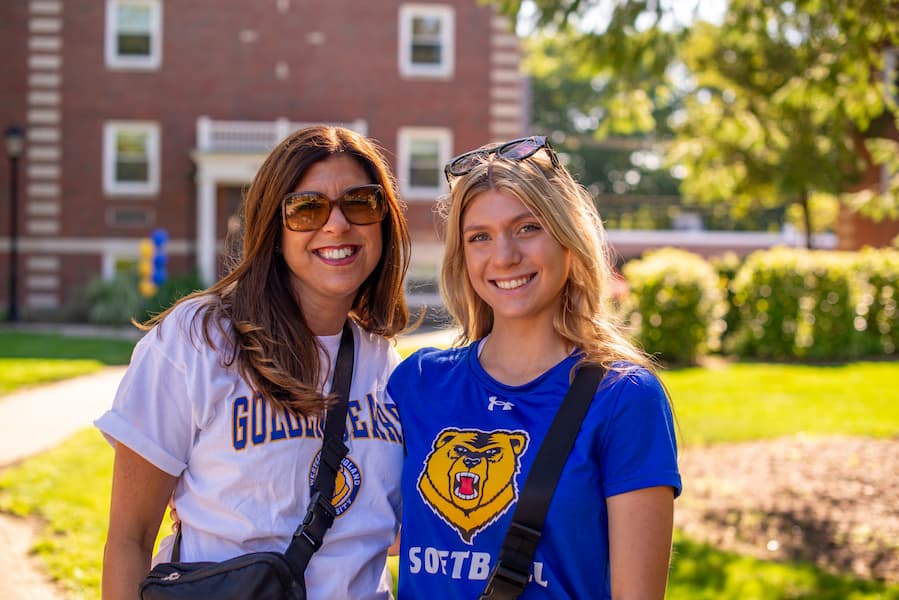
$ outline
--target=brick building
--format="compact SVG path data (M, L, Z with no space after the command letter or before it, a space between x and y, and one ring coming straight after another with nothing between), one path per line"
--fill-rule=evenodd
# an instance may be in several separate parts
M866 246L877 247L890 246L899 236L899 219L884 219L877 222L849 210L845 206L841 206L836 229L839 242L839 248L845 250L855 250ZM864 155L867 167L857 188L884 191L889 188L889 181L892 175L887 166L874 164L870 156ZM893 87L894 100L899 102L899 95L895 95L899 87L899 48L889 47L884 50L884 69L882 75L883 80L892 83ZM897 127L896 116L889 112L885 113L873 123L871 128L877 137L888 138L899 141L899 131Z
M875 221L849 209L845 205L841 205L837 221L836 230L838 241L838 248L842 250L856 250L866 246L875 247L884 247L891 246L895 240L899 238L899 220L887 218ZM870 157L866 156L867 166L860 183L856 189L886 190L891 174L886 166L872 164ZM885 130L883 136L899 141L899 132L896 128L894 118L890 115L886 114L879 120Z
M18 188L18 306L26 318L57 314L81 287L99 276L110 278L137 260L140 242L158 227L168 231L169 272L184 273L195 267L207 283L220 275L223 240L242 193L269 150L287 133L309 122L341 123L379 140L396 171L414 235L412 281L433 282L440 253L433 211L434 199L445 192L441 167L451 155L493 139L507 139L523 134L526 122L525 82L519 71L520 48L508 22L475 0L403 1L221 0L4 0L0 5L0 127L19 123L27 132ZM0 189L0 306L8 303L10 169L3 163Z

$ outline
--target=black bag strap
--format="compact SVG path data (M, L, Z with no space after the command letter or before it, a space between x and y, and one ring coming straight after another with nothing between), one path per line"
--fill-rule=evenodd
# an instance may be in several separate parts
M497 562L491 573L480 600L514 600L523 592L529 580L532 561L539 541L547 512L564 465L570 453L584 417L605 371L601 366L587 365L579 369L544 439L524 484L509 528L504 539Z
M328 411L324 429L322 449L306 515L293 535L285 554L295 576L300 580L311 557L322 545L325 533L333 523L336 513L331 501L334 492L336 477L339 472L341 463L348 451L342 440L344 432L348 407L348 400L354 365L354 336L348 320L343 329L333 375L332 393L337 394L337 401ZM179 526L174 541L170 562L179 562L182 533Z
M305 517L293 535L285 555L296 578L301 579L311 557L321 547L325 533L332 525L336 516L336 511L332 503L336 478L348 449L343 442L348 406L348 399L353 372L354 356L354 339L351 327L348 320L344 327L333 375L332 393L336 394L337 402L328 410L324 430L322 449L319 457L317 473L311 491L311 496Z

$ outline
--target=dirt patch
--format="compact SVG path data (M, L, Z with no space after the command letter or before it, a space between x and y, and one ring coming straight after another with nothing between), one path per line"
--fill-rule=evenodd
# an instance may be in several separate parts
M3 565L3 575L0 579L0 598L7 600L57 600L65 597L65 592L49 581L48 576L42 571L39 560L30 554L30 549L33 544L35 528L38 524L25 519L17 518L0 513L0 565Z
M829 572L851 574L864 578L899 583L899 439L887 440L847 437L815 437L795 436L772 441L722 445L685 450L679 460L686 491L676 504L676 525L692 538L718 547L765 559L807 561Z

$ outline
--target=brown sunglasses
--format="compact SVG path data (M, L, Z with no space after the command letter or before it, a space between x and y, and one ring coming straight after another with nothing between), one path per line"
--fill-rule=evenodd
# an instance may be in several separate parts
M383 186L376 184L368 184L347 188L337 199L331 199L320 192L308 191L296 192L286 195L282 203L282 220L285 227L292 231L305 232L318 230L328 222L333 205L337 204L348 222L355 225L367 225L377 223L383 220L387 212L387 203Z

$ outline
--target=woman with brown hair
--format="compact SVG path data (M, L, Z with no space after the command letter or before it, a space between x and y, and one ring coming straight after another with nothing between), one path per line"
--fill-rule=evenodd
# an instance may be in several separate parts
M350 451L340 464L333 504L338 516L304 574L309 598L389 598L389 581L383 580L386 552L398 529L399 485L403 439L395 407L384 396L385 379L400 358L388 340L404 328L409 317L402 287L410 253L410 239L392 177L380 150L368 138L338 127L315 126L295 132L274 149L259 170L244 198L242 255L232 271L208 289L186 297L144 326L150 330L137 345L111 409L95 423L116 447L109 530L104 556L103 598L133 598L150 565L153 544L169 498L173 496L181 526L180 561L220 561L253 551L284 551L306 509L321 447L323 414L328 405L334 361L344 325L349 321L355 344L355 366L349 396L346 444ZM169 561L171 542L164 541L157 556Z

